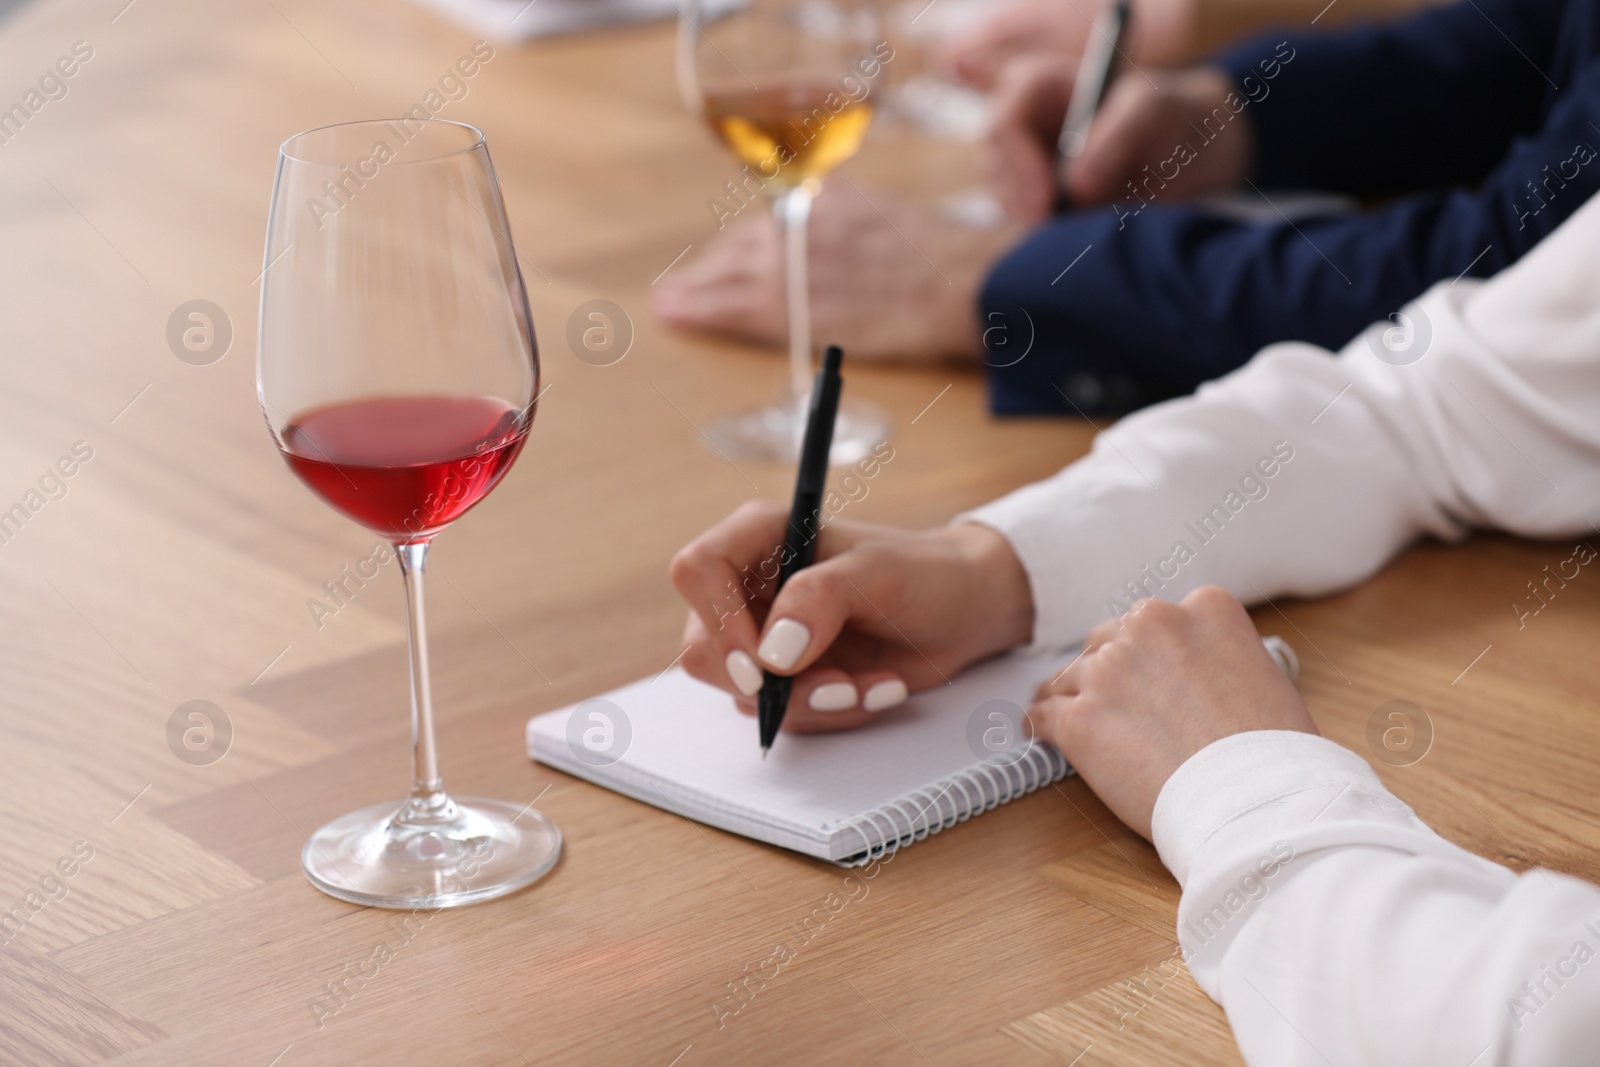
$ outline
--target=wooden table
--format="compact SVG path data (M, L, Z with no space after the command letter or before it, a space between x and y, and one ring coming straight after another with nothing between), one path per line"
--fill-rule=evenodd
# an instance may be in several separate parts
M33 0L0 25L5 107L81 40L94 54L0 151L1 511L22 502L28 516L0 545L0 654L3 658L0 910L22 908L0 951L0 1062L29 1064L598 1063L1115 1063L1237 1063L1221 1013L1171 968L1176 890L1153 856L1073 780L907 850L785 970L720 1023L712 1005L843 880L840 870L690 823L529 763L520 742L527 716L665 667L676 655L681 612L663 571L675 547L750 495L786 496L787 469L725 462L699 444L695 427L716 412L766 399L782 372L772 355L665 334L646 310L650 281L712 232L705 202L735 170L683 112L674 92L666 26L501 50L444 113L487 129L523 254L551 388L521 464L482 509L440 541L430 589L445 779L455 791L538 801L567 835L561 865L529 892L400 926L395 913L358 909L313 892L298 871L302 835L336 814L402 793L409 771L401 588L387 573L320 621L309 606L374 540L309 496L273 453L251 388L256 286L276 144L300 128L405 110L470 49L471 37L402 1ZM1597 578L1584 574L1520 631L1510 606L1528 580L1571 548L1484 538L1465 548L1420 547L1359 592L1256 614L1301 649L1305 692L1324 731L1363 752L1373 709L1399 697L1426 707L1437 735L1428 757L1383 777L1448 836L1496 860L1599 876L1593 772ZM852 517L924 525L1044 474L1084 451L1092 431L1076 421L991 421L975 375L930 367L853 371L852 389L887 406L899 423L895 458ZM568 315L597 297L626 308L638 333L630 354L609 368L581 363L563 341ZM223 307L235 333L227 355L204 367L176 359L165 338L169 315L194 298ZM959 164L886 128L850 172L881 189ZM177 758L167 724L191 699L222 707L233 732L222 759ZM27 495L76 443L93 453L50 497Z

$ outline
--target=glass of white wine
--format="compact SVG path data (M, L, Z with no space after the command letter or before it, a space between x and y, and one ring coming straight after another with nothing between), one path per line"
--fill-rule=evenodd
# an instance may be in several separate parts
M680 7L678 71L683 97L745 166L734 186L746 195L765 190L784 236L789 340L789 381L778 401L766 407L719 417L707 426L706 435L717 448L732 458L794 460L799 457L814 370L808 282L806 226L823 177L856 153L868 129L885 62L892 58L877 0L751 0L739 6L722 0L684 0ZM842 404L835 427L831 462L847 464L861 459L890 435L887 415L876 406L853 399Z

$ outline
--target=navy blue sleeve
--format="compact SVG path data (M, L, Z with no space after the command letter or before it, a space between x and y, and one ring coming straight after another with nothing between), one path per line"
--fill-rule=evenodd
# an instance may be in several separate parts
M981 300L992 408L1001 414L1121 411L1192 390L1202 382L1238 367L1269 342L1302 340L1337 349L1371 323L1383 319L1436 282L1465 274L1487 277L1514 262L1600 189L1600 59L1578 71L1534 137L1518 140L1478 187L1412 194L1372 211L1287 222L1250 223L1219 217L1193 205L1134 202L1059 217L1036 232L999 262L987 280Z
M1558 44L1565 5L1562 0L1460 0L1395 21L1360 26L1334 33L1272 33L1222 53L1217 60L1249 103L1244 112L1256 135L1255 183L1265 188L1316 188L1370 196L1479 182L1503 156L1514 136L1535 131L1548 98L1559 90ZM1574 6L1593 7L1585 0L1574 0Z

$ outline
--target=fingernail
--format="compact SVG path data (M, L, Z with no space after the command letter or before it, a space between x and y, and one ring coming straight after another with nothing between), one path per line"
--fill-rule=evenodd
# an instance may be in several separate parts
M809 698L809 705L813 710L823 712L836 712L855 707L858 697L857 690L853 684L845 682L837 682L822 685L813 690Z
M810 641L810 632L806 626L792 619L782 618L773 623L758 646L758 657L776 670L788 670L798 662Z
M753 697L759 693L763 682L763 673L751 657L743 650L734 650L728 654L725 660L725 666L728 674L735 685L745 696Z
M899 705L908 698L908 689L905 683L897 678L874 684L868 689L862 701L862 706L866 711L874 713Z

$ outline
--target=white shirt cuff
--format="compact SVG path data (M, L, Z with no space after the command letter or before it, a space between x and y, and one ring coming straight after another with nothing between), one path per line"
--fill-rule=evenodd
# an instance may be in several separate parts
M953 518L952 524L969 523L988 527L1006 538L1028 577L1035 613L1031 642L1023 651L1031 653L1053 652L1080 641L1093 623L1092 613L1100 606L1091 602L1074 566L1080 571L1090 567L1091 554L1085 552L1081 539L1062 529L1072 522L1054 513L1046 497L1045 483L1025 488Z
M1186 760L1164 785L1156 801L1152 819L1154 843L1163 861L1181 885L1186 885L1195 853L1227 826L1254 812L1261 816L1251 820L1251 836L1291 831L1316 820L1327 806L1353 792L1383 803L1363 806L1368 817L1387 807L1396 823L1409 829L1422 827L1413 814L1389 794L1369 764L1351 751L1317 734L1276 730L1239 733L1214 742Z

